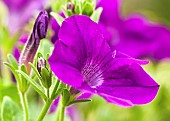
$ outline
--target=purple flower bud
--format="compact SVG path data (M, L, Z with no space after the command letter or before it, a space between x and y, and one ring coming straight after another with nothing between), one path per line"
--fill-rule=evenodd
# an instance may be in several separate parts
M74 12L74 4L72 2L68 2L67 5L67 10L72 10L70 11Z
M28 63L29 62L33 62L33 60L39 46L40 40L44 38L45 38L47 32L48 24L48 15L46 11L41 11L43 12L40 12L35 22L34 26L33 31L28 39L26 44L19 59L19 64L22 65L20 64L25 64L27 68L27 72L29 73L31 68L30 67Z
M46 34L48 26L48 13L45 11L41 11L38 16L35 23L33 30L33 32L35 36L35 38L42 39L46 37Z
M37 61L37 67L38 71L40 74L41 76L41 68L46 68L46 60L44 58L40 57L39 57Z

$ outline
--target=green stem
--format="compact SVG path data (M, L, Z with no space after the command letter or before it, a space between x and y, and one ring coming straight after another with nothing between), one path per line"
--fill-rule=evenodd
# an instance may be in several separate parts
M58 121L64 121L65 108L66 107L62 105L60 111L60 120Z
M28 121L29 116L27 102L25 93L21 92L20 94L21 102L24 112L24 121Z
M60 99L58 104L58 107L56 112L56 121L59 121L60 118L60 107L61 107L62 100ZM61 98L61 97L60 97Z
M59 105L57 111L56 121L64 121L65 108L67 108L63 105L62 100L64 98L61 98L58 105Z
M42 121L46 114L50 106L51 106L52 100L48 100L44 106L37 120L38 121Z
M43 108L38 118L37 117L37 121L42 121L45 116L53 101L54 100L53 97L55 94L58 87L60 81L58 80L56 83L51 95L50 99L49 96L49 89L47 89L47 93L48 101L47 99L46 103Z
M47 98L49 98L49 88L47 88Z

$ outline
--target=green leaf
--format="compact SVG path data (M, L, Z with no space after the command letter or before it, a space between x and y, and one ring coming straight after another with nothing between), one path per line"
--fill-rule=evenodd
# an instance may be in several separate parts
M2 121L22 121L23 119L22 120L22 115L20 110L18 106L14 101L13 103L13 99L12 101L9 97L5 96L2 103L1 112Z
M25 80L26 79L29 81L31 85L35 90L36 91L42 96L44 100L47 100L47 98L45 94L44 95L44 91L41 86L37 84L33 79L32 81L32 77L31 79L27 74L20 70L17 70L18 74L19 72L24 78L25 76Z
M64 89L62 95L62 102L64 106L66 106L70 99L70 92L66 89Z
M17 73L15 68L10 64L6 62L3 63L10 68L14 75L16 79L19 84L20 86L21 84L20 78L18 74L19 73Z
M76 100L69 102L70 103L66 106L69 106L73 104L78 103L91 102L93 100L89 99L83 99L81 100Z
M96 9L93 13L90 18L97 23L98 23L98 22L100 18L100 16L102 12L103 8L101 7L100 7Z
M13 55L9 54L8 53L7 57L9 61L13 66L15 69L18 69L18 63L16 59L15 59Z
M21 77L21 83L20 87L19 87L21 92L26 92L29 86L29 84L27 80L24 76L20 75ZM24 72L25 73L27 73L27 70L25 65L23 65L25 64L21 65L20 70Z
M58 14L54 12L49 13L52 15L50 16L53 16L56 20L60 26L61 26L61 25L64 20L64 18Z

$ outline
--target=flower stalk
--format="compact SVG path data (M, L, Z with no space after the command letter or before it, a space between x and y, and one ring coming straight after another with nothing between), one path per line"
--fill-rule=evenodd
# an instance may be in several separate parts
M28 108L27 100L25 92L21 92L20 95L21 102L24 112L24 121L29 121L29 114L28 111L29 113Z
M46 102L37 120L38 121L42 121L46 114L50 106L51 106L52 100L48 99L50 100L46 101Z
M48 98L47 101L46 101L44 106L38 118L37 118L37 121L42 121L48 111L52 103L55 98L54 97L56 93L58 93L59 90L57 90L59 86L60 81L59 80L56 83L51 94L51 96L48 96L49 92L47 91L48 94L47 95L47 97ZM57 90L57 91L56 90Z

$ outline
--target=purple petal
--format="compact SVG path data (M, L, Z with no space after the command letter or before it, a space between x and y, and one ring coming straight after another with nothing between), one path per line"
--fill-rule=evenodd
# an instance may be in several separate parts
M53 71L57 76L60 79L65 83L70 85L79 86L80 86L83 80L83 78L80 72L79 67L75 64L79 63L78 60L78 59L75 55L74 51L69 48L65 45L59 40L57 41L56 41L54 50L51 57L49 58L49 62L50 66Z
M126 65L118 67L112 67L106 72L105 73L103 77L103 84L97 87L96 88L97 93L102 94L100 95L106 94L113 97L113 103L115 102L121 104L119 105L124 105L123 103L126 103L123 101L127 101L134 105L137 104L144 104L149 102L153 100L155 97L159 88L159 85L137 64L133 63L133 64ZM122 99L121 100L119 103L118 100L118 99ZM115 100L114 99L115 98L116 98ZM122 100L122 104L121 103Z

